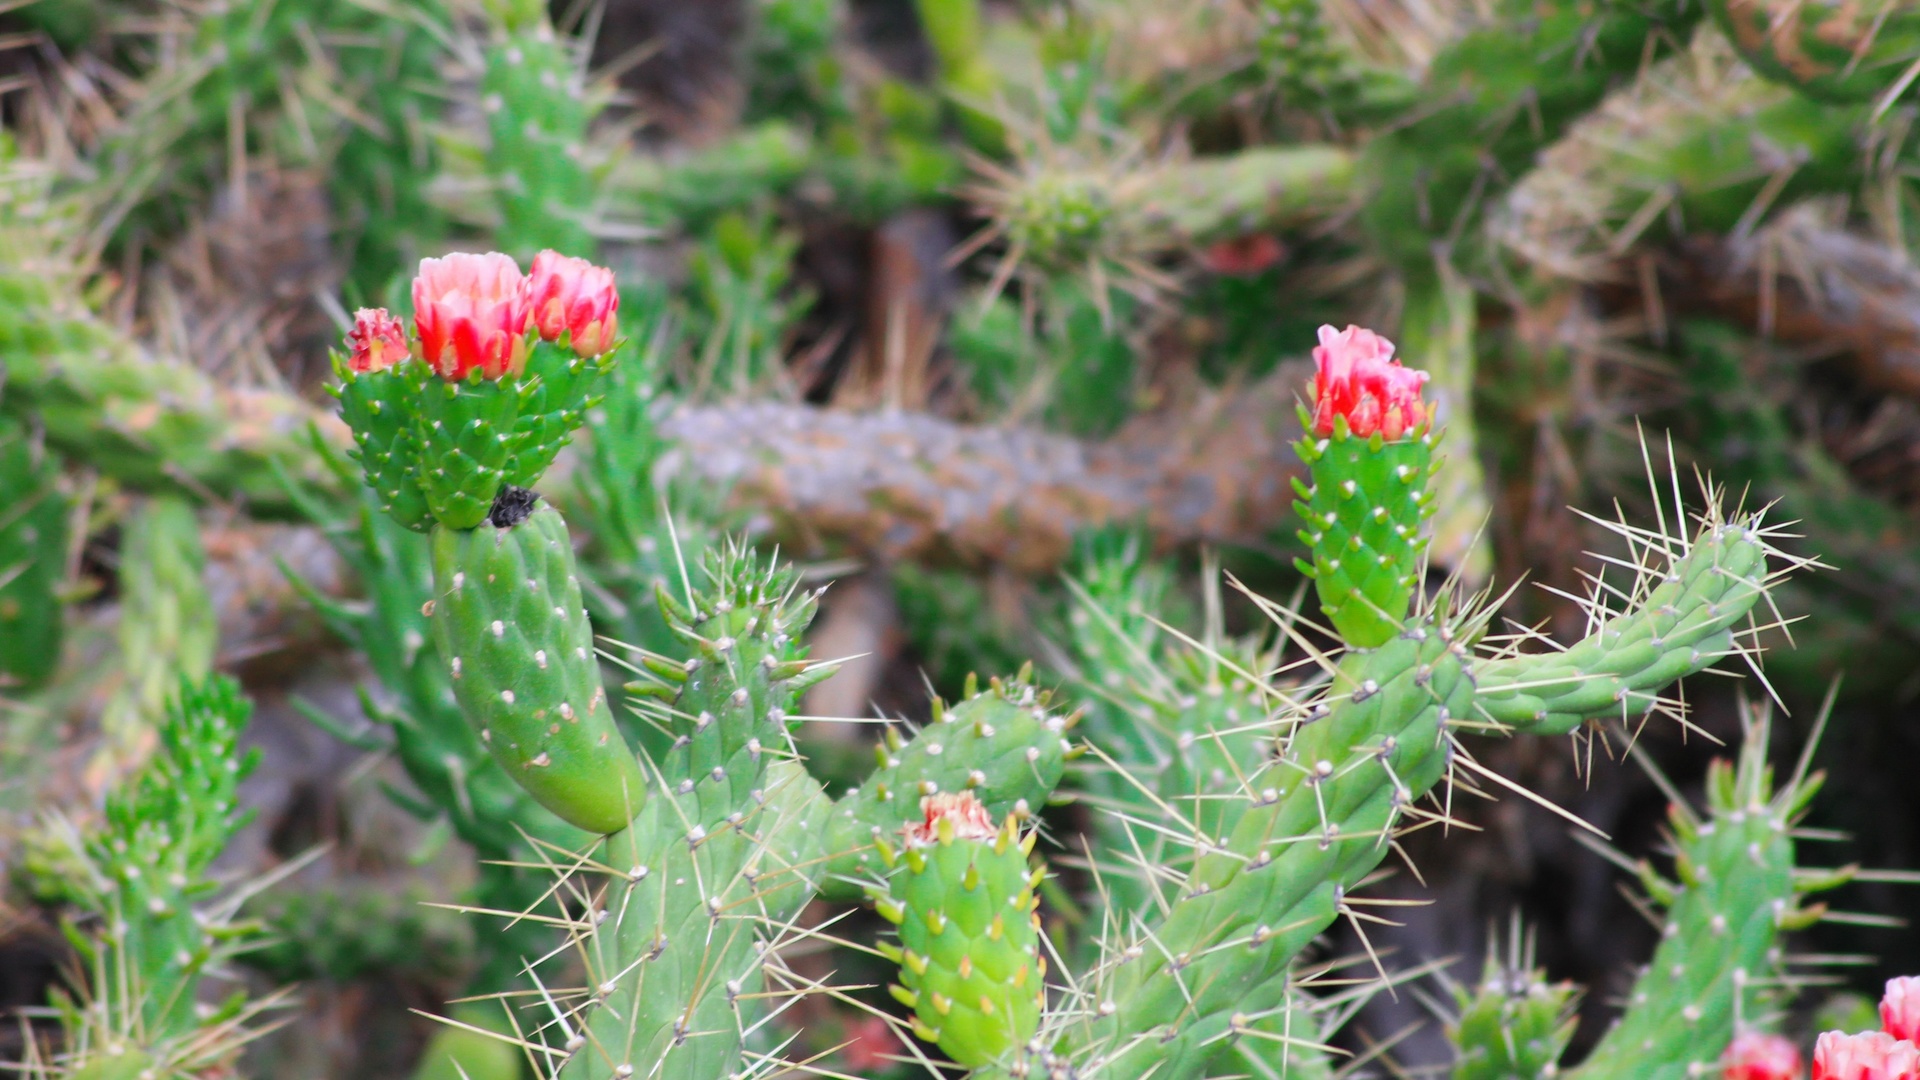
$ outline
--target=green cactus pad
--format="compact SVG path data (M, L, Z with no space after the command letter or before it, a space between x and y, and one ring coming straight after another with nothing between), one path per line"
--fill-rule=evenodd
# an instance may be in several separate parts
M588 616L582 605L571 543L563 517L549 506L537 505L524 519L501 528L489 523L471 531L438 526L433 533L434 596L432 613L433 631L463 711L497 762L539 802L567 822L592 832L610 833L625 827L645 798L645 780L616 725L602 686Z
M854 879L873 875L879 862L873 845L875 838L893 835L906 821L918 819L920 798L942 792L971 791L995 818L1035 812L1060 782L1072 747L1065 735L1071 718L1048 709L1049 698L1023 677L1010 681L993 680L983 693L969 685L969 696L954 707L936 706L934 721L906 742L891 729L876 753L881 763L859 788L837 800L829 823L826 850L832 855L820 887L823 898L841 900L858 898L860 890Z
M582 218L592 199L592 182L577 152L586 140L589 114L580 68L564 42L541 17L516 26L510 36L487 52L481 88L489 125L488 165L496 180L496 197L503 219L496 238L502 249L524 259L544 247L571 253L591 252L594 241Z
M418 439L418 467L414 474L436 522L447 530L472 530L484 523L513 463L513 436L529 385L515 380L486 380L477 369L458 382L416 375L418 392L410 399L415 411L414 431Z
M1350 436L1342 426L1333 436L1317 439L1310 436L1297 443L1298 454L1311 470L1312 486L1295 483L1303 500L1294 505L1306 524L1299 537L1311 549L1312 561L1297 564L1313 580L1323 610L1349 647L1377 648L1398 633L1416 587L1426 540L1420 526L1436 509L1427 485L1436 467L1432 453L1437 437L1429 430L1393 442ZM1311 420L1303 415L1303 424L1311 431Z
M745 1031L765 1007L757 995L765 939L795 914L810 893L803 886L819 872L821 820L828 806L818 785L794 759L786 721L798 693L833 670L832 664L808 664L797 642L817 605L817 594L797 592L791 572L736 546L707 553L707 590L678 601L663 590L659 599L672 628L692 646L693 657L681 664L648 655L645 666L656 678L633 686L638 705L673 734L673 744L655 763L664 782L629 828L609 838L604 858L617 872L606 905L614 915L584 943L588 968L605 1001L586 1018L580 1044L558 1074L566 1080L626 1077L652 1066L658 1075L718 1080L736 1071Z
M51 458L41 451L17 422L0 416L0 486L8 495L0 511L0 687L35 687L51 677L58 667L64 635L63 603L60 593L65 579L69 504L58 487L58 470Z
M884 890L872 891L881 914L897 925L900 947L888 954L902 966L895 996L915 1010L915 1031L960 1064L976 1068L1002 1059L1033 1037L1044 1002L1045 962L1039 957L1037 902L1033 890L1044 872L1028 870L1028 858L1036 833L1021 841L1011 815L990 839L967 835L952 817L940 818L932 837L909 838L901 851L883 844L883 857L896 864ZM929 797L973 801L965 795Z

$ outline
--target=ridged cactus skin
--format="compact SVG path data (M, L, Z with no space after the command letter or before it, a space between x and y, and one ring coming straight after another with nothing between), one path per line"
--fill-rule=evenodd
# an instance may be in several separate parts
M432 536L435 591L431 618L435 637L461 707L497 763L543 805L570 824L603 835L623 829L646 798L646 782L615 721L601 681L590 622L582 602L571 543L563 517L549 506L537 505L521 521L466 530L438 527Z
M1728 35L1756 71L1818 100L1845 103L1867 102L1889 94L1920 56L1920 12L1901 0L1864 0L1850 3L1800 2L1793 0L1714 0L1708 5Z
M1766 722L1750 724L1738 763L1716 760L1706 781L1707 814L1676 803L1669 816L1676 880L1665 880L1643 861L1640 882L1663 913L1660 945L1628 996L1626 1011L1578 1068L1567 1074L1578 1080L1673 1080L1712 1074L1741 1021L1752 1025L1764 1012L1784 972L1779 947L1782 933L1812 924L1824 913L1824 905L1801 903L1803 895L1843 884L1852 873L1796 874L1793 829L1820 784L1820 776L1796 775L1776 791L1766 759Z
M58 466L18 421L0 415L0 489L8 493L6 505L0 509L0 691L26 690L46 682L58 668L64 634L64 605L61 591L65 583L70 505L60 487Z
M535 342L520 375L488 380L477 370L458 381L441 379L423 364L410 362L372 372L354 372L341 357L335 361L341 415L353 432L356 458L386 511L407 527L426 532L436 523L455 530L476 528L485 522L503 486L532 487L600 399L600 382L613 364L613 352L585 359L555 344Z
M1548 983L1542 971L1532 968L1518 949L1508 958L1490 948L1480 984L1471 992L1455 987L1456 1018L1445 1029L1458 1054L1451 1074L1454 1080L1548 1080L1558 1074L1558 1063L1577 1026L1577 989L1570 983Z
M915 1010L915 1033L936 1044L956 1063L974 1068L999 1061L1033 1037L1045 999L1045 962L1039 955L1038 897L1033 893L1045 869L1029 869L1028 858L1038 834L1029 830L1022 839L1016 817L1009 815L996 829L977 797L963 791L925 797L925 823L909 826L900 849L884 842L878 847L891 870L884 889L873 892L879 913L897 926L900 945L881 949L902 968L894 996Z
M993 679L983 691L970 679L963 700L951 706L936 701L933 721L907 741L890 727L877 751L878 766L857 789L835 803L827 828L826 850L830 856L820 890L826 899L853 899L862 894L856 880L877 874L880 862L875 844L895 834L902 823L916 816L920 798L940 793L971 792L995 818L1036 813L1062 779L1068 759L1077 752L1066 734L1074 717L1051 708L1050 696L1034 687L1027 672L1008 680Z
M673 746L653 764L662 782L629 827L609 837L601 859L615 871L602 905L611 915L581 943L590 977L600 996L558 1075L566 1080L626 1077L642 1070L696 1080L729 1076L738 1066L744 1033L758 1007L750 997L759 984L768 911L795 912L798 867L818 852L806 835L819 831L818 785L794 768L786 721L798 694L833 670L804 660L797 640L816 608L817 596L797 591L790 573L736 548L709 553L706 591L679 599L660 593L670 623L692 648L684 664L648 656L646 666L658 679L640 686L642 705L673 732Z
M1325 438L1304 437L1296 448L1312 472L1312 485L1295 482L1303 501L1295 504L1305 524L1299 536L1313 552L1312 562L1299 561L1299 568L1314 581L1316 594L1332 626L1350 646L1370 649L1384 644L1399 632L1418 580L1426 540L1420 526L1437 509L1427 485L1437 468L1433 455L1436 435L1430 430L1391 442L1348 434L1343 425ZM1311 419L1303 414L1303 424L1311 431Z

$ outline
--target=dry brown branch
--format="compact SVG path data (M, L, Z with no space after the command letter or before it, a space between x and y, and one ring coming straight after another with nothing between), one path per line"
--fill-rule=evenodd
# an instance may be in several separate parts
M1257 384L1203 394L1190 409L1137 420L1111 440L1095 443L1019 428L973 427L910 412L849 413L776 403L735 404L684 409L667 422L664 433L679 444L666 463L668 471L702 484L730 486L735 504L761 514L781 538L808 551L843 550L882 560L907 558L1000 566L1035 575L1057 569L1080 530L1111 524L1144 523L1163 547L1195 542L1270 546L1288 520L1298 462L1288 444L1300 434L1293 398L1302 381L1300 368L1289 366Z

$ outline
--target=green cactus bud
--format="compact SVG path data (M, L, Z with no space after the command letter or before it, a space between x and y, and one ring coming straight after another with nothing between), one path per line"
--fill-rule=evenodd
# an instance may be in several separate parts
M824 899L851 899L860 895L855 880L875 872L874 838L891 835L917 814L921 799L929 795L968 792L982 803L991 817L1020 816L1036 811L1061 780L1071 745L1065 734L1071 718L1049 711L1047 694L1035 690L1024 673L1012 681L993 680L986 691L973 693L955 706L936 706L934 720L907 742L892 731L879 751L880 763L857 790L838 800L829 822L826 850L832 855L820 887Z
M613 717L601 683L588 616L582 604L570 538L562 515L523 489L507 489L488 524L469 531L437 526L432 536L436 597L431 601L434 634L461 707L498 764L544 806L569 823L594 832L610 833L625 827L645 798L645 780Z
M1312 486L1297 485L1303 500L1294 505L1306 523L1299 536L1312 550L1312 562L1299 561L1301 571L1313 578L1322 609L1346 643L1356 648L1376 648L1398 633L1415 590L1426 541L1420 527L1436 508L1427 487L1435 468L1433 451L1437 438L1430 430L1388 443L1377 433L1363 438L1349 433L1342 422L1328 438L1304 437L1296 448L1312 472Z
M1453 988L1458 1015L1447 1027L1447 1035L1458 1051L1452 1075L1455 1080L1547 1080L1557 1074L1558 1062L1577 1026L1577 989L1570 983L1548 984L1542 971L1532 968L1530 943L1522 945L1516 920L1509 956L1503 958L1496 946L1489 949L1480 985L1470 993L1464 986Z
M914 1030L960 1064L975 1068L998 1061L1033 1037L1044 1003L1045 963L1038 952L1038 901L1033 891L1044 871L1029 870L1028 860L1037 832L1021 839L1013 816L996 828L981 801L968 791L931 795L921 800L925 821L904 827L901 849L882 843L882 855L893 865L885 890L872 890L881 914L898 925L901 983L893 994L915 1011Z
M7 492L6 505L0 509L0 688L38 686L53 675L59 664L64 625L62 595L67 555L69 503L59 488L58 468L17 421L0 416L0 489Z

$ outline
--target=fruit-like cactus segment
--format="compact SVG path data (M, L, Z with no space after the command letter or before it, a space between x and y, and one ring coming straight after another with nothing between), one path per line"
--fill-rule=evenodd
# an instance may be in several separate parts
M980 799L965 791L928 796L922 800L924 821L904 827L900 851L883 843L879 849L893 866L885 890L873 893L880 913L898 926L900 947L883 949L901 966L901 982L894 995L915 1010L915 1030L961 1064L976 1068L1000 1060L1033 1036L1045 998L1045 961L1038 956L1038 901L1033 892L1045 871L1028 869L1028 857L1037 833L1021 838L1013 815L996 827Z
M582 603L572 548L563 517L549 506L532 506L533 494L516 488L518 497L504 496L492 522L472 531L438 527L433 534L434 577L433 628L458 701L496 761L543 805L567 822L599 834L623 830L645 798L645 781L615 722L602 685L588 615Z

